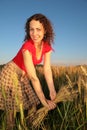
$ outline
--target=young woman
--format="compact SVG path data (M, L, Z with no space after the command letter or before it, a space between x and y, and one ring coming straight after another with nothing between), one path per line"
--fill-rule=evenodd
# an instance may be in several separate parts
M56 93L53 81L51 69L50 64L50 57L51 53L53 50L51 46L51 45L53 42L54 38L54 34L52 26L50 21L47 17L42 14L34 14L34 15L27 19L27 21L25 25L25 30L26 34L24 40L24 42L22 46L15 57L8 63L4 66L0 74L0 109L5 110L6 110L7 116L7 126L10 124L12 124L14 111L20 111L20 107L22 106L23 108L28 110L33 106L35 106L36 107L40 102L46 107L50 110L55 108L57 106L56 105L53 101L56 97ZM35 65L36 65L42 62L43 59L43 63L44 75L49 89L50 95L50 100L46 99L42 90L42 88L39 80L36 74ZM31 87L30 80L32 84L32 86ZM32 87L33 85L33 89Z

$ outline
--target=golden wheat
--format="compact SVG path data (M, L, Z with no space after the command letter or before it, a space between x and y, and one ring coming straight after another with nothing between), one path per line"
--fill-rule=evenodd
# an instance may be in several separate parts
M63 101L74 101L72 100L76 98L78 94L78 90L75 85L73 87L67 86L61 87L61 88L57 94L56 99L55 98L54 103L56 103L56 104ZM44 119L48 113L49 110L47 109L49 108L43 107L39 109L34 116L34 118L32 122L32 126L37 127L40 125L40 124Z

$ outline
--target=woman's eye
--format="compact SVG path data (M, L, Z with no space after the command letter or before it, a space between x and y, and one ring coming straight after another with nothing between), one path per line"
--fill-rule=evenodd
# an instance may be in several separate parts
M32 27L31 29L30 27L30 31L33 31Z
M41 31L41 29L37 28L37 31Z
M38 28L35 29L35 30L32 28L31 27L29 31L34 32L35 31L40 32L42 30Z

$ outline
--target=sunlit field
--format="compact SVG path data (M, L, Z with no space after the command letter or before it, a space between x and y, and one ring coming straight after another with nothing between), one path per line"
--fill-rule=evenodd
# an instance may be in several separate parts
M15 116L15 120L16 124L14 128L14 130L87 130L87 67L86 65L82 66L78 65L80 66L51 66L53 75L54 85L55 83L55 88L57 92L58 93L61 88L67 88L67 86L71 88L70 89L74 87L78 92L76 98L70 99L69 99L73 94L74 93L70 93L72 94L66 97L64 91L61 92L62 99L61 97L61 99L58 103L57 101L57 106L55 109L48 112L47 112L45 116L40 115L39 119L43 118L42 119L39 123L39 125L37 125L38 123L33 126L32 125L28 123L27 118L28 120L29 115L26 114L27 112L23 110L21 104L20 107L20 112ZM42 88L44 92L46 97L49 98L49 93L48 89L43 73L43 67L44 66L40 65L36 67L36 71L42 85ZM0 110L0 130L5 130L6 126L5 117L5 111ZM44 107L40 106L42 105L38 106L38 110L37 111ZM36 120L39 118L37 117L36 116L34 120ZM0 70L1 70L3 66L0 66ZM29 112L32 113L32 110ZM35 125L37 126L35 129Z

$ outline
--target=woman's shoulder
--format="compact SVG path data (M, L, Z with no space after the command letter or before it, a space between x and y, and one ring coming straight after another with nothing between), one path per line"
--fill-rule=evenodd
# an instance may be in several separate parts
M26 40L23 44L24 45L33 45L33 43L31 39L30 40Z
M53 50L52 46L50 46L52 45L47 42L44 42L44 52L48 52L52 50Z
M44 49L51 48L51 46L48 42L44 42L43 47L44 45Z
M31 50L32 50L34 45L33 44L32 40L28 40L24 42L22 46L22 49Z

